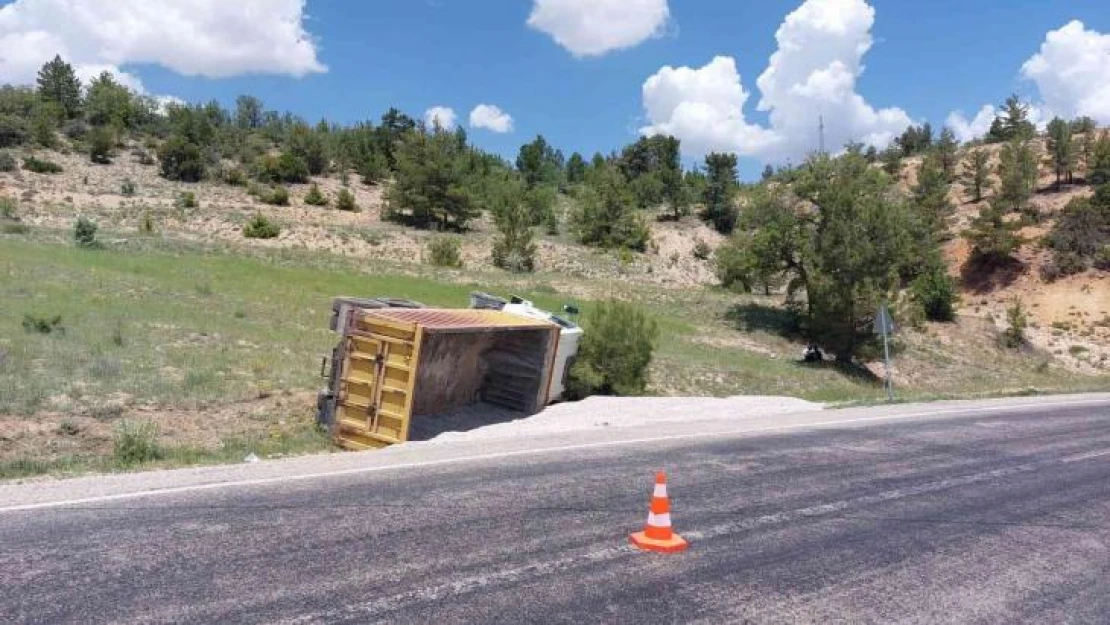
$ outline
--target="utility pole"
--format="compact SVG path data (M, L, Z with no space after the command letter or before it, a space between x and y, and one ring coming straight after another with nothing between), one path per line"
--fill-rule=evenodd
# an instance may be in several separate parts
M823 114L819 116L819 154L823 156L825 155L825 134L824 129Z

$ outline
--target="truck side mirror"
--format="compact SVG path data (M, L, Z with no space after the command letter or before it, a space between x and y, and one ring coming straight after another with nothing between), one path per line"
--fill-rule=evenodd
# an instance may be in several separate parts
M579 310L576 306L571 304L568 304L563 307L564 312L570 315L579 315Z

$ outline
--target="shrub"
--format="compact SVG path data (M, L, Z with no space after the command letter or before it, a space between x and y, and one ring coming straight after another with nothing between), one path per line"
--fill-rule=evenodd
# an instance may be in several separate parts
M8 220L19 221L17 200L14 198L6 196L0 196L0 218Z
M697 238L692 253L695 258L702 261L708 260L713 251L708 244L703 240Z
M157 429L154 423L148 421L142 422L136 422L125 420L117 425L114 435L114 443L113 456L116 462L125 467L133 466L160 459L165 455L157 440Z
M1006 313L1008 326L1003 332L1001 339L1003 346L1012 349L1016 349L1022 347L1025 343L1025 330L1028 326L1028 320L1020 300L1015 299L1011 307L1008 308Z
M135 195L136 191L136 185L131 179L126 178L121 185L121 194L126 197L131 197Z
M601 304L585 318L585 330L577 359L571 370L568 382L568 397L579 399L596 394L611 395L642 395L646 389L648 373L659 334L657 324L639 309L631 305L614 301Z
M5 151L0 152L0 172L14 172L18 167L16 160L9 152Z
M246 238L269 239L275 238L280 235L281 229L278 225L272 222L259 212L244 228L243 233Z
M49 334L55 333L64 334L65 330L62 324L62 318L59 314L52 317L43 317L30 314L25 314L22 322L22 326L26 332L30 333Z
M199 205L194 192L183 192L178 196L177 203L181 208L196 209Z
M153 218L149 211L143 214L143 217L139 224L139 232L142 234L149 235L155 233L155 226Z
M461 242L459 238L451 236L440 236L431 238L428 244L428 262L434 266L438 267L461 268L463 264L461 257Z
M83 140L88 134L90 130L90 126L86 122L79 120L71 120L63 124L62 131L69 139L76 140Z
M0 147L12 147L21 145L29 141L30 135L27 123L24 119L12 115L0 114Z
M353 212L358 212L359 208L356 203L354 194L346 188L342 188L338 193L336 201L336 206L339 210Z
M37 157L30 156L23 158L23 169L40 174L55 174L60 173L64 170L61 166L53 162L36 158Z
M89 138L89 154L91 162L98 164L111 164L111 157L115 144L115 138L111 130L105 127L100 127L93 130Z
M205 167L204 160L200 148L195 144L180 136L173 136L162 145L158 152L161 174L165 179L186 182L198 182L204 177Z
M226 167L220 170L219 178L223 183L234 186L247 186L247 177L245 172L240 167Z
M913 281L911 288L912 296L916 303L920 305L927 319L931 321L944 322L954 321L955 315L955 303L959 300L955 282L947 273L943 265L939 263L934 263Z
M158 162L151 155L148 151L141 149L136 152L136 157L139 164L145 166L151 166L156 164Z
M90 248L96 247L97 243L96 238L96 233L98 228L97 224L86 217L82 216L76 222L74 228L74 238L76 243L79 247Z
M322 194L317 184L313 183L304 198L304 203L313 206L327 206L328 202L327 198Z
M264 203L276 206L288 206L290 201L290 196L288 190L284 187L279 186L274 188L267 192L260 193L259 198Z
M302 159L288 152L285 152L278 156L265 155L256 160L256 177L261 181L274 184L281 183L302 183L307 182L309 174L308 167Z

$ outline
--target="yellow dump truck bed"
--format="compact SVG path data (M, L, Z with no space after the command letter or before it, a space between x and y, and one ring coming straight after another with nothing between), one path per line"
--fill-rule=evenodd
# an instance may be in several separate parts
M413 418L429 418L481 400L525 414L534 414L546 406L560 329L556 324L489 309L369 309L350 316L342 352L334 428L337 443L349 449L377 448L408 440L410 426Z

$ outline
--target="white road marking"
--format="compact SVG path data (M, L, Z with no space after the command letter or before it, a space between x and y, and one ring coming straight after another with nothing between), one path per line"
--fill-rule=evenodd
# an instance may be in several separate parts
M894 415L885 415L795 424L786 424L744 429L733 428L715 431L599 442L499 452L433 460L263 478L259 478L154 489L82 498L15 505L0 508L0 513L28 511L118 501L153 496L199 492L232 488L267 485L390 471L421 468L508 458L651 443L711 438L722 436L765 433L864 423L871 423L950 415L965 415L1018 410L1029 408L1056 408L1108 403L1105 398L1048 403L1013 404L972 408L959 408Z
M1110 455L1110 449L1105 450L1085 453L1071 456L1063 459L1063 462L1070 463L1082 461Z

